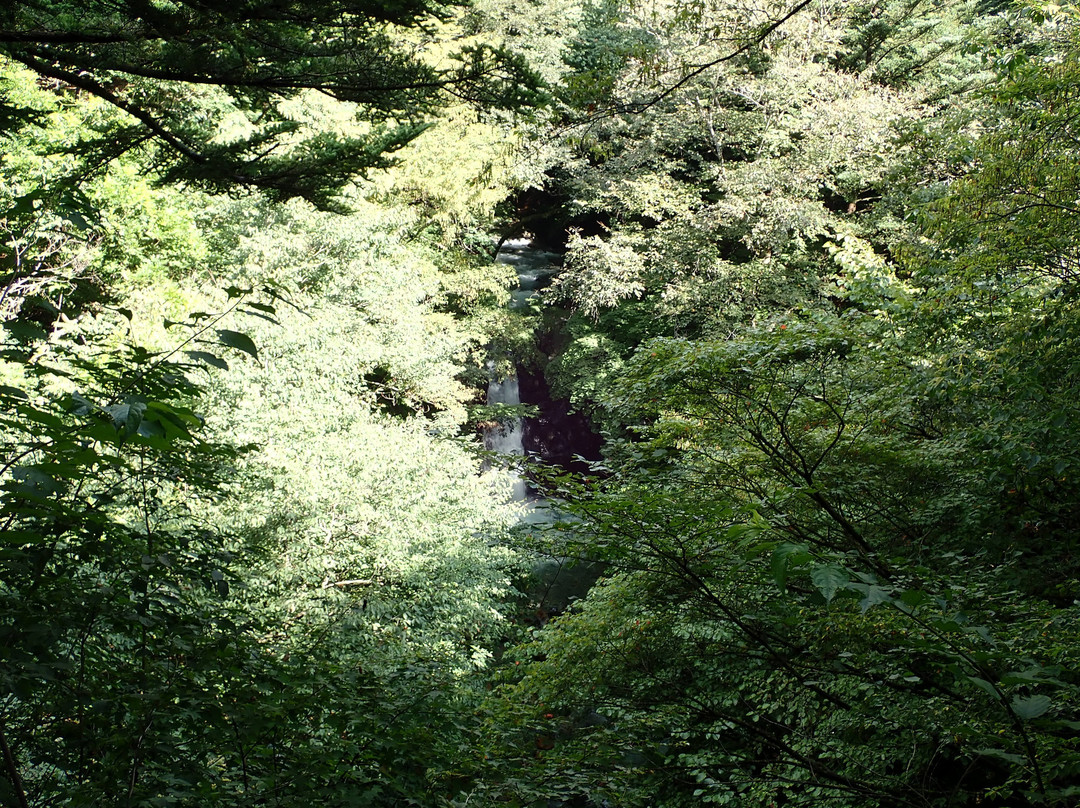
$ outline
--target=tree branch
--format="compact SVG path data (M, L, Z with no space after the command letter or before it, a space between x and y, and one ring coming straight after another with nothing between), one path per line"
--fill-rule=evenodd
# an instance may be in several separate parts
M29 808L29 806L15 757L6 739L3 716L0 714L0 751L3 757L5 770L11 783L19 808Z
M122 98L99 83L87 73L74 73L56 65L47 63L38 56L13 54L12 58L41 75L61 81L98 97L126 112L138 120L169 146L188 159L198 164L206 163L206 157L173 133L146 110ZM243 177L236 177L237 181L243 181Z
M621 111L640 113L656 105L698 76L713 67L736 58L764 40L769 35L809 5L813 0L803 0L792 9L779 19L771 23L762 29L749 41L737 49L723 56L700 65L658 95L646 102L626 105Z

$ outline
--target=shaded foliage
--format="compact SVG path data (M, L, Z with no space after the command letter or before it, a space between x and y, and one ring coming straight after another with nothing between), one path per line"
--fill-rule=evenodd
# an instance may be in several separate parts
M1071 73L1076 41L1071 13L912 3L812 5L736 60L706 37L747 19L735 10L711 27L688 11L697 40L667 35L671 64L708 65L683 83L623 66L622 100L656 97L639 115L598 120L572 135L550 188L607 223L598 235L573 236L566 269L548 300L573 309L562 350L548 365L557 383L603 424L609 441L591 480L551 475L546 489L569 518L526 539L554 555L604 562L610 573L573 611L550 622L518 649L493 721L508 727L488 793L525 801L552 789L564 800L625 805L1070 805L1078 787L1074 465L1075 305L1072 287Z

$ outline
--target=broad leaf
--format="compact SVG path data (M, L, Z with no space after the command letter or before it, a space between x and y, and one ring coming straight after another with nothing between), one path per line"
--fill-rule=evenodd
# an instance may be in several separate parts
M879 604L892 602L892 597L889 591L879 586L872 585L867 588L866 596L860 602L860 610L864 613L871 607Z
M233 330L225 329L219 329L217 332L221 344L240 350L247 353L258 361L258 350L255 344L247 335Z
M814 568L811 572L811 579L825 599L827 603L831 601L839 588L849 582L848 574L838 567L830 565L823 565Z
M772 554L771 567L772 577L781 591L786 591L786 585L789 566L793 563L797 564L807 559L808 555L804 546L790 543L785 543L776 547Z
M1019 755L1006 752L1003 750L991 748L975 749L975 754L983 756L993 757L1013 763L1020 764L1024 764L1024 758Z
M23 320L9 320L2 323L2 327L18 341L26 343L44 339L48 336L46 331L42 327L36 323L30 322Z
M967 676L968 680L997 700L1001 700L1001 695L991 682L979 677Z
M229 368L228 363L223 359L214 354L203 351L191 350L193 351L185 351L186 355L195 360L200 361L217 368L225 370Z
M1029 720L1036 718L1046 713L1049 709L1052 703L1049 697L1040 694L1026 697L1014 696L1011 703L1011 708L1014 713L1022 719Z

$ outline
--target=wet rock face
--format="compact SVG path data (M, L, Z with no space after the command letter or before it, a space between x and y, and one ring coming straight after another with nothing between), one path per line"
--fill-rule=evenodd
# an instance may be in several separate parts
M523 446L525 452L539 457L548 463L570 469L583 471L587 469L574 457L579 455L587 460L601 460L602 438L593 432L587 418L578 413L571 413L569 401L565 399L553 399L542 374L520 368L518 377L521 401L538 406L540 417L524 419Z

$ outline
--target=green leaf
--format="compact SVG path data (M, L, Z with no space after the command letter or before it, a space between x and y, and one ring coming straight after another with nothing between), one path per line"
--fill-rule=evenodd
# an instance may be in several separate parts
M1004 750L989 748L973 750L977 755L993 757L1017 764L1022 764L1025 762L1022 756L1006 752Z
M48 335L46 331L37 323L20 320L9 320L2 323L2 327L13 337L20 342L31 342L46 339Z
M1058 669L1047 669L1041 666L1035 666L1024 671L1010 671L1004 674L1001 678L1001 682L1006 685L1011 685L1037 683L1042 683L1058 685L1063 685L1063 682L1053 677L1052 672Z
M789 566L793 563L799 563L800 558L807 557L805 546L789 543L784 543L775 548L772 555L771 567L772 577L781 591L786 591L786 584Z
M141 424L146 405L140 401L109 406L104 409L111 417L114 427L118 432L122 431L126 435L132 435L137 433Z
M217 332L221 344L240 350L249 354L258 361L258 350L255 344L247 335L233 330L225 329L219 329Z
M930 597L924 592L920 590L905 590L900 596L900 601L907 606L914 608L930 601Z
M202 421L195 413L188 409L158 401L152 401L147 404L147 409L155 413L160 418L166 419L180 428L186 431L192 426L197 427L201 425Z
M825 599L827 603L831 602L838 589L849 582L849 577L845 571L833 565L822 565L814 568L811 572L811 579Z
M239 310L245 314L263 319L276 325L280 325L280 322L274 316L251 309L245 308Z
M79 393L73 393L67 398L61 400L61 405L68 411L77 416L85 416L94 413L98 409L96 405Z
M889 591L879 586L872 585L867 588L866 596L860 602L860 610L864 613L870 608L875 605L892 602L892 597Z
M1041 694L1026 697L1014 696L1010 705L1013 712L1022 719L1029 720L1036 718L1046 713L1050 708L1052 703L1050 698Z
M138 429L138 434L144 437L162 438L167 436L167 431L164 424L157 420L145 418L145 416Z
M62 486L53 475L47 473L36 467L21 467L14 470L12 475L16 483L15 490L24 495L36 498L44 498L62 491Z
M968 680L997 700L1001 700L1001 695L997 689L988 681L979 677L967 676Z
M185 354L196 361L200 361L217 368L225 370L229 369L228 363L223 359L214 354L203 351L191 350L193 351L185 351Z

